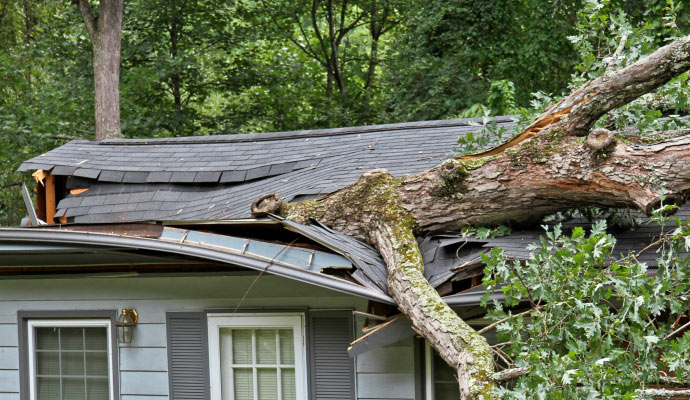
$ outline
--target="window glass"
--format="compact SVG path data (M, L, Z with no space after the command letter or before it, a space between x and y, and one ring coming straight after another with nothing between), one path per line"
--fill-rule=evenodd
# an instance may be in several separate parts
M432 350L433 385L434 393L434 400L454 400L459 398L459 388L457 380L455 377L455 371L440 357L436 351Z
M47 399L66 400L105 400L109 398L107 327L35 327L34 366L36 393L39 400Z
M294 333L292 329L260 328L220 328L221 362L224 366L223 370L222 385L223 399L230 398L227 391L232 390L235 400L296 400L296 388L294 342ZM229 364L226 360L233 360Z

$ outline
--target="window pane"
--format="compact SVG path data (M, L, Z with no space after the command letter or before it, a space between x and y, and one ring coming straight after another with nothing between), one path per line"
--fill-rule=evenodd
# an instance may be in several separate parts
M35 328L36 346L37 349L54 350L58 349L58 328Z
M106 352L86 352L86 375L93 376L101 376L108 377L108 358Z
M61 342L61 350L84 350L83 341L83 328L59 328L61 334L60 338Z
M42 375L59 375L59 363L58 352L48 351L44 351L36 353L36 368L37 374Z
M293 331L290 329L279 329L280 341L280 360L281 364L294 364L294 344Z
M62 375L73 375L84 376L84 352L61 352L61 359Z
M60 400L60 386L58 378L37 378L37 386L38 400Z
M89 378L87 381L87 386L88 400L109 400L109 392L108 381L107 379Z
M296 391L295 370L293 369L281 369L282 376L281 377L282 392L283 400L296 400Z
M106 329L102 328L83 328L85 335L85 344L87 350L107 350L107 333Z
M233 371L235 400L253 400L253 370L250 368L235 368Z
M434 390L435 400L455 399L459 398L459 389L454 370L433 350L433 356Z
M277 369L267 368L257 369L258 388L259 400L278 400L277 373Z
M256 332L257 356L257 364L274 364L277 362L276 357L276 329L257 329Z
M252 331L249 329L232 329L233 355L233 363L238 364L252 364Z
M83 378L79 379L71 378L64 378L62 384L63 396L63 400L86 400L85 393L85 383Z

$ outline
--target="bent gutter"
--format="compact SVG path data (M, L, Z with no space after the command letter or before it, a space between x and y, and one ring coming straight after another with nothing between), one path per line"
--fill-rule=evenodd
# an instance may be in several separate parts
M271 261L258 260L250 257L229 253L206 247L162 241L157 239L120 236L98 233L43 229L39 230L3 228L0 231L0 240L7 241L37 241L91 245L95 244L165 252L184 255L236 265L296 280L317 286L389 304L395 304L392 298L384 294L374 292L364 287L333 277L314 272L287 267Z

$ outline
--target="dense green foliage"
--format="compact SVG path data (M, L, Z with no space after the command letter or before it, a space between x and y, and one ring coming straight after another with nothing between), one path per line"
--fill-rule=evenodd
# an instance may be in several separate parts
M501 361L518 366L529 366L531 372L518 380L511 390L502 389L502 398L517 399L537 398L560 399L633 399L637 390L661 384L661 375L685 383L690 377L690 332L675 331L686 322L690 307L690 257L686 254L690 248L690 221L670 221L662 216L667 209L657 211L654 219L666 227L666 234L656 243L665 249L658 257L658 271L654 274L632 254L618 258L612 253L615 237L606 233L606 224L602 221L595 224L587 234L580 226L567 234L557 225L547 230L539 245L534 245L532 257L526 262L504 260L501 250L495 249L484 258L486 265L484 282L490 289L482 302L487 303L491 293L495 290L505 294L505 300L489 303L490 317L502 322L496 327L500 343L495 347ZM514 307L527 302L531 311L516 313Z

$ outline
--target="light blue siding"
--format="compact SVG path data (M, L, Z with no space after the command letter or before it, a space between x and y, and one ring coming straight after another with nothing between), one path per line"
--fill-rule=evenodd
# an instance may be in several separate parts
M19 389L19 375L18 370L0 370L0 393L18 393Z
M414 340L410 338L395 344L379 348L359 355L356 361L357 383L357 396L358 400L383 399L415 399L414 352Z
M139 323L136 327L136 331L131 344L128 346L133 347L157 347L164 348L167 346L166 335L166 328L164 323L149 324Z
M121 395L121 400L167 400L168 396L146 395Z
M5 370L18 369L18 351L17 347L0 347L0 370Z
M359 382L358 399L410 399L414 398L414 381L409 374L395 374L385 373L383 374L363 374L359 376Z
M0 346L8 346L14 347L18 346L18 338L17 340L18 331L16 323L12 323L8 324L0 324ZM0 301L0 308L4 307ZM16 320L16 313L15 315L15 322Z
M120 383L122 395L168 395L168 380L166 372L149 372L139 371L135 372L121 371L120 376L121 381Z
M0 400L19 400L19 393L6 393L0 392Z
M138 371L142 370L153 371L158 371L167 372L167 353L166 348L130 347L120 347L120 371Z

